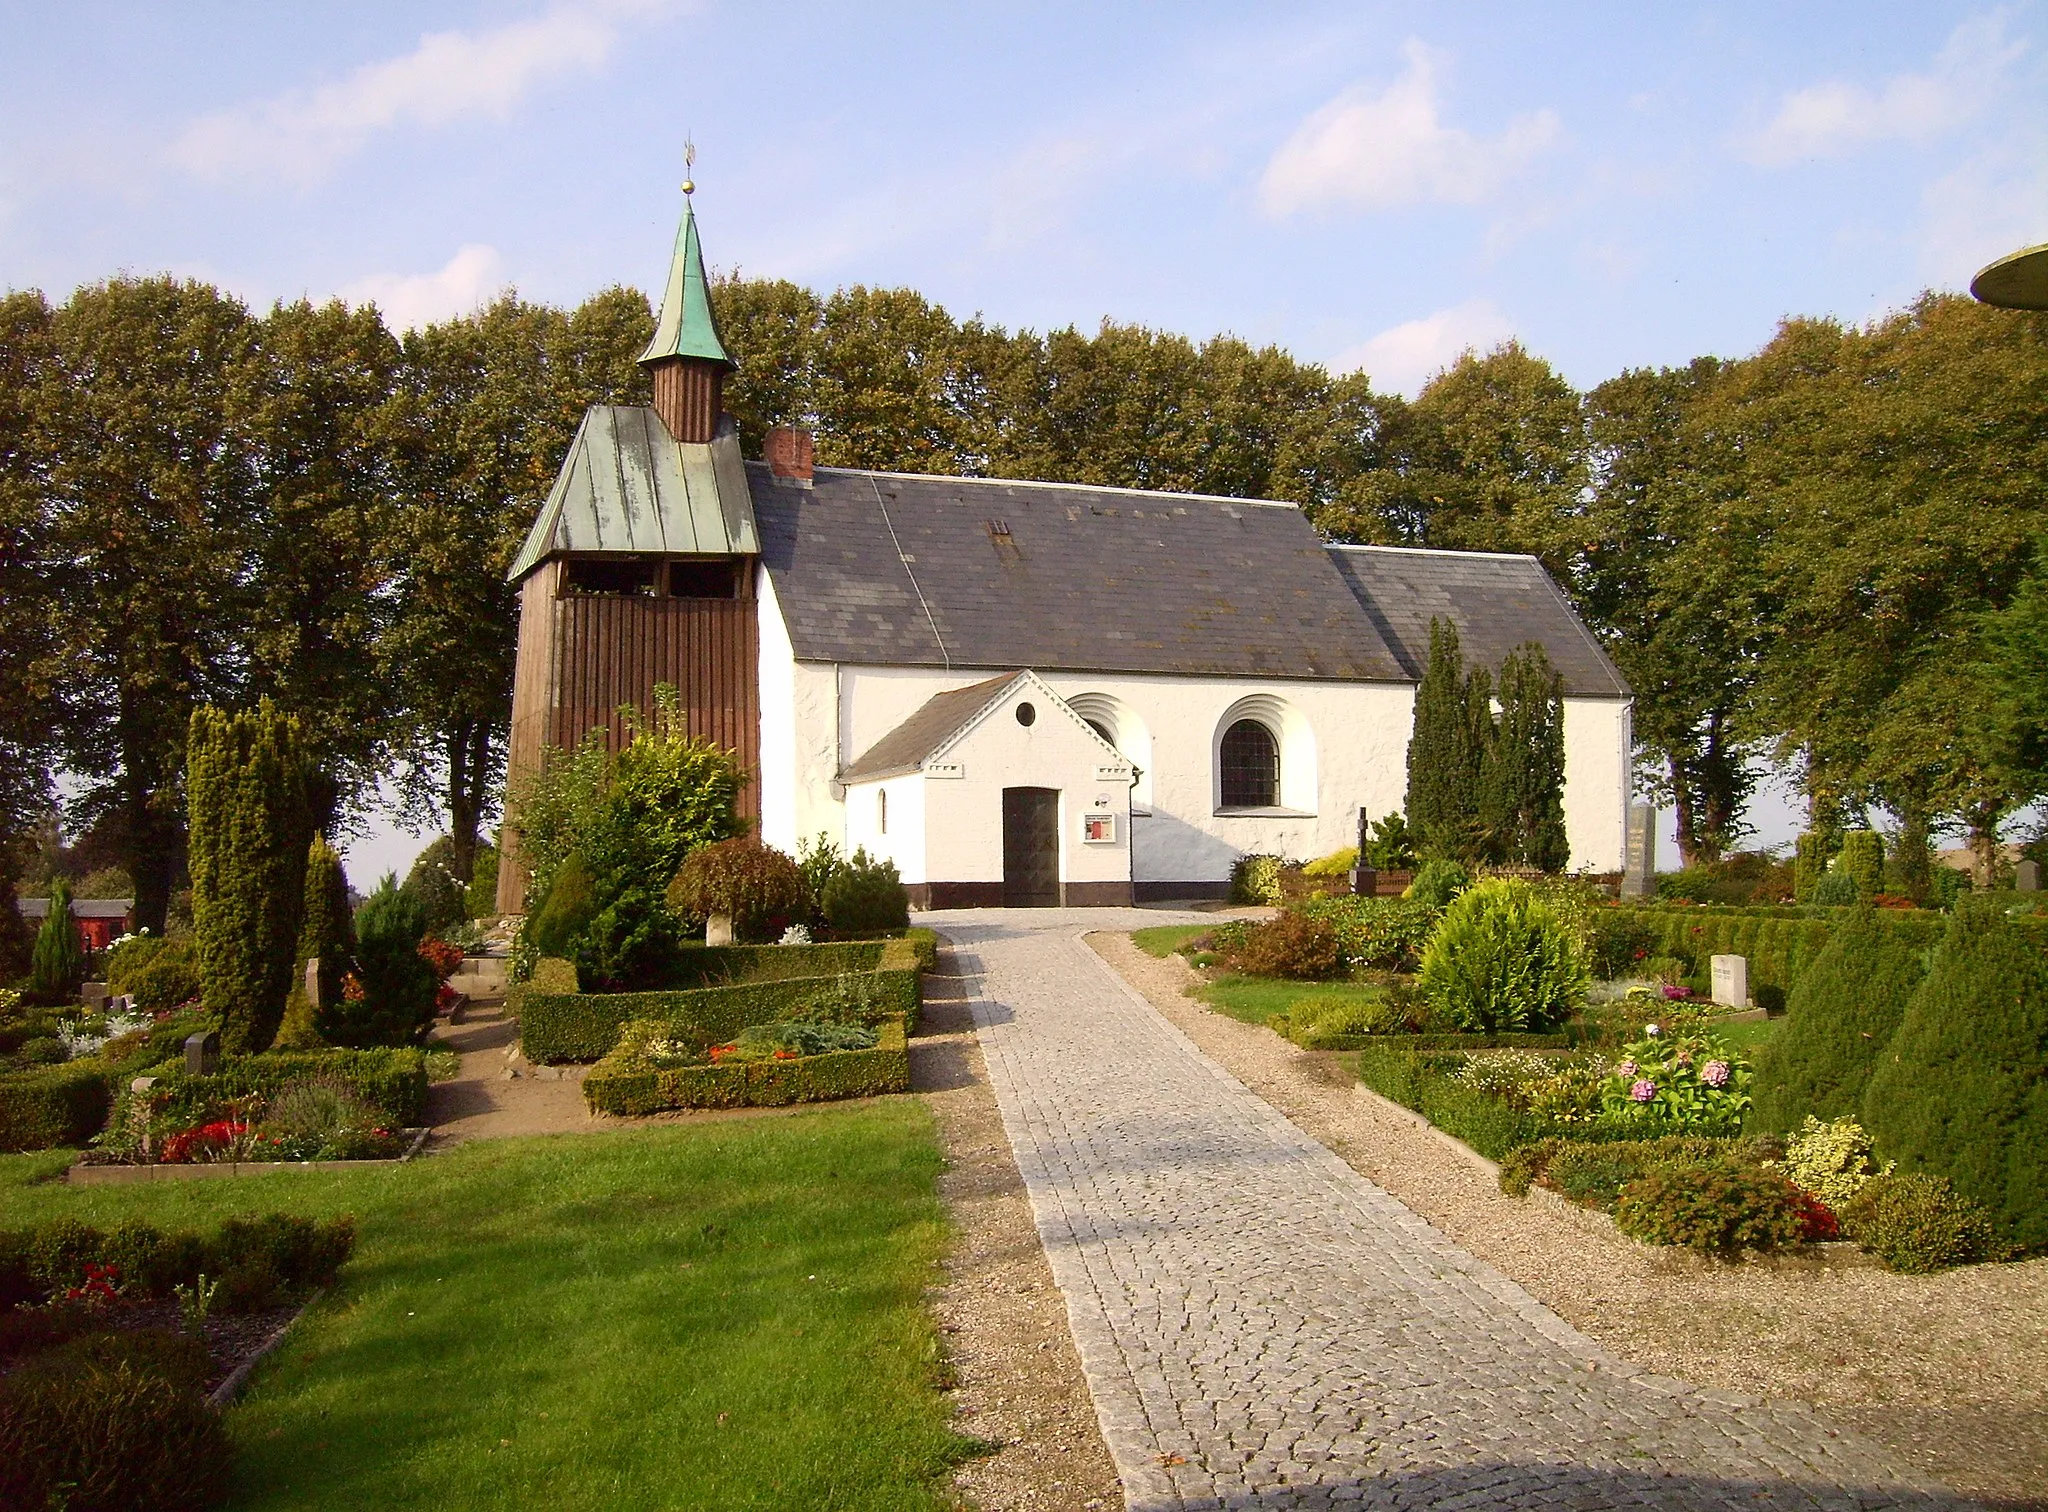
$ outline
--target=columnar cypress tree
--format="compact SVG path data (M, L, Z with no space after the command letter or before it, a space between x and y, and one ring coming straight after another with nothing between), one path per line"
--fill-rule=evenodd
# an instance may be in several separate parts
M324 836L315 836L309 847L304 892L304 913L297 955L300 961L319 959L322 964L322 998L327 1001L339 988L341 976L349 970L355 953L355 937L347 884L341 857Z
M1530 642L1509 656L1501 667L1498 692L1501 711L1494 743L1493 802L1498 812L1505 859L1553 872L1560 871L1570 862L1562 799L1564 774L1563 683L1540 646Z
M1790 994L1787 1019L1760 1054L1752 1090L1751 1132L1790 1134L1810 1115L1825 1120L1860 1114L1866 1086L1898 1030L1907 1005L1926 974L1919 952L1906 944L1865 906L1833 934Z
M53 881L49 899L49 912L35 939L31 967L31 987L37 996L51 1003L66 1002L76 995L84 978L85 959L77 924L71 913L71 894L68 882L61 877Z
M1875 830L1861 829L1847 832L1842 838L1838 867L1855 882L1859 900L1868 901L1884 888L1884 852L1882 838Z
M1872 1074L1863 1098L1863 1119L1881 1158L1949 1179L1960 1192L1986 1205L2007 1241L2030 1250L2048 1248L2048 967L1996 908L1960 906L1926 978L1910 1000L1897 1033Z
M309 847L306 776L297 720L281 713L266 699L253 714L200 707L192 716L188 735L187 776L193 916L204 1008L220 1018L223 1050L247 1054L269 1047L282 1019L300 938Z
M1470 729L1467 701L1468 687L1457 630L1448 620L1432 619L1429 661L1415 696L1413 732L1407 754L1406 820L1417 837L1418 849L1428 856L1462 855L1475 809L1480 773Z
M1464 687L1464 734L1473 776L1468 789L1454 853L1470 865L1496 864L1508 858L1513 819L1502 778L1500 740L1494 714L1493 676L1483 667L1475 667L1466 675Z

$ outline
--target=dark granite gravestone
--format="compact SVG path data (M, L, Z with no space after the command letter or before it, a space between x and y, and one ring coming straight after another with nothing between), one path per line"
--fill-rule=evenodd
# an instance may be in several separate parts
M186 1074L192 1075L211 1075L218 1069L220 1057L220 1037L216 1031L203 1031L189 1035L184 1044Z

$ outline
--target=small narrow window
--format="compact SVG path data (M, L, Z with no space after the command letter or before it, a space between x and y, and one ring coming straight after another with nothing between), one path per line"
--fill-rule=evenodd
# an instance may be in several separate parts
M888 810L886 789L878 789L878 833L886 835L888 831Z
M1221 747L1221 806L1227 809L1277 807L1279 798L1279 755L1277 742L1271 731L1256 720L1242 719L1232 724L1223 736Z
M647 596L656 593L658 563L642 559L573 559L568 562L564 580L565 591L571 594L614 596Z

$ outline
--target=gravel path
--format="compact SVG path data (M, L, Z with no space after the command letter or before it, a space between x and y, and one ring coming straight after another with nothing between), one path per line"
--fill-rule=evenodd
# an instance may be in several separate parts
M1341 1506L1866 1508L1953 1505L1873 1444L1830 1429L1807 1410L1646 1374L1619 1360L1364 1178L1225 1072L1079 942L1080 931L1174 922L1167 914L1093 910L959 913L925 918L952 938L970 985L981 1046L1129 1505L1135 1509Z

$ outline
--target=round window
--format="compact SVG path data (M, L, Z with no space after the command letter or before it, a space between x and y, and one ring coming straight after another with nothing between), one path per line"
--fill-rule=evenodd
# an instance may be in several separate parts
M1021 702L1016 709L1016 719L1020 725L1028 727L1035 723L1036 715L1035 706L1029 702Z

